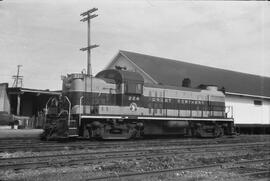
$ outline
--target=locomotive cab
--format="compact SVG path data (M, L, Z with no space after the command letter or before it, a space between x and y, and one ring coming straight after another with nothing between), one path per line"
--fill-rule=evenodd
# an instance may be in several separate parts
M90 127L90 134L94 137L100 137L104 139L127 139L133 137L140 136L139 132L140 132L143 126L142 122L138 122L138 120L133 120L132 117L136 118L133 113L137 114L138 108L142 106L141 102L142 100L144 80L142 76L136 72L126 71L124 70L111 69L102 71L95 76L107 82L114 82L115 86L115 90L114 93L109 95L114 101L104 106L100 106L99 115L105 115L102 117L109 117L106 119L98 119L93 122ZM95 126L97 123L99 126Z
M144 80L142 76L136 72L127 71L112 69L108 69L110 70L106 70L99 72L96 76L96 77L104 80L110 80L114 82L115 82L116 87L115 91L116 97L116 105L121 106L125 105L127 96L129 95L132 96L138 96L140 97L143 93L143 88Z

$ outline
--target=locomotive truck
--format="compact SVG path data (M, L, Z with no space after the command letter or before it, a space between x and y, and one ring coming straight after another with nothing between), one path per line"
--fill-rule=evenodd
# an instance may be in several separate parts
M195 88L179 86L179 87L145 83L143 78L139 73L125 70L115 69L110 69L99 72L95 77L85 74L70 74L62 78L63 82L62 97L54 97L50 98L46 105L46 122L42 136L43 139L48 139L76 137L107 139L125 139L138 138L147 135L180 135L202 137L220 137L224 135L230 135L234 134L234 120L232 116L232 109L225 106L225 98L224 91L218 90L217 86L202 86L199 88Z

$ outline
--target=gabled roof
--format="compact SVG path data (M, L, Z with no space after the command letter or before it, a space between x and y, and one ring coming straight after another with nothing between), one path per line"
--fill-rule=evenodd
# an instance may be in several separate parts
M157 82L166 85L177 86L181 86L184 78L189 78L191 81L191 86L196 87L201 84L212 85L216 85L220 88L225 87L226 93L239 94L250 96L259 96L263 97L270 98L270 77L265 77L249 74L216 68L174 60L158 57L131 52L120 50L118 54L122 54L125 57L130 61L135 64Z
M40 94L53 95L57 96L61 95L61 91L54 91L46 90L34 89L24 88L18 87L14 87L16 88L8 88L7 90L8 94L16 94L27 93Z

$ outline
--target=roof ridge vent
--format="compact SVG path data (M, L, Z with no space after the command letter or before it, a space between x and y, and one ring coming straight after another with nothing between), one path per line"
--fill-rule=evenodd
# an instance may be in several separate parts
M214 85L210 85L206 87L207 90L212 91L218 91L218 87Z

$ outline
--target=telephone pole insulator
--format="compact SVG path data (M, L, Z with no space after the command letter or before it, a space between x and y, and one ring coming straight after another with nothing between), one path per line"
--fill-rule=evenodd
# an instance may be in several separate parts
M84 16L82 17L84 18L79 21L86 22L87 20L88 28L88 46L84 48L79 49L82 51L87 51L87 74L91 76L92 76L91 58L91 49L98 47L100 45L91 45L90 32L90 20L98 16L97 14L90 14L98 10L97 8L93 8L80 14L80 16Z

